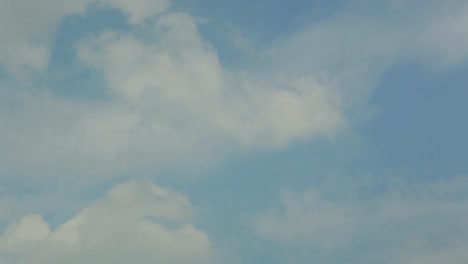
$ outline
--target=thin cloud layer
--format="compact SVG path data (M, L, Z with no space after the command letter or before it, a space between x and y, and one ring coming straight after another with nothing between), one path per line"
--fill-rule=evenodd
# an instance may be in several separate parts
M395 184L384 193L364 200L346 197L339 199L328 198L318 190L310 189L302 193L296 193L289 190L282 193L279 205L259 213L252 217L252 224L258 235L265 239L292 245L305 244L332 255L338 251L365 245L373 244L371 250L364 248L360 258L366 262L380 261L384 263L441 263L445 261L452 263L462 263L468 259L464 249L468 244L468 230L465 224L468 219L468 197L466 193L468 182L465 177L461 177L430 183L421 183L414 185L403 182ZM373 188L367 182L366 188ZM313 253L308 257L313 261Z
M336 14L317 22L306 25L301 29L286 37L281 38L272 44L268 52L275 61L274 65L284 71L297 73L312 72L329 76L333 76L332 80L339 89L346 104L366 104L385 74L399 65L412 64L417 65L429 71L437 72L465 63L468 57L468 50L465 44L468 39L468 34L464 27L468 13L468 1L447 1L443 2L435 1L381 1L377 2L364 0L354 2Z
M143 263L209 263L213 261L214 255L210 240L205 232L189 224L193 209L188 198L181 194L144 181L131 181L114 186L105 197L94 202L79 213L52 231L49 225L40 215L29 215L11 224L0 238L0 263L26 263L30 264L51 263L126 263L132 262Z

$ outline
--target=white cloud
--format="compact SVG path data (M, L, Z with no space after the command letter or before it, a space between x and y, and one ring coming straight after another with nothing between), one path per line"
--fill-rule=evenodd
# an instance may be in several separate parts
M35 1L18 1L0 0L0 35L2 38L0 45L0 63L5 64L9 70L18 74L24 67L28 67L42 71L48 66L50 38L63 17L70 14L84 12L89 0L66 1L54 0L47 0L39 2Z
M468 34L465 28L468 11L468 4L467 0L439 1L378 1L359 0L354 2L342 10L318 22L307 24L301 29L285 37L279 39L272 44L268 52L274 61L273 65L285 72L303 73L308 72L332 76L336 84L347 103L357 105L366 103L386 72L399 64L413 63L427 70L434 71L444 70L449 66L455 66L467 61L468 57L467 44Z
M3 170L52 175L58 172L107 175L150 166L162 167L182 161L208 160L237 149L282 148L294 141L310 140L318 136L332 137L346 125L350 110L366 104L367 98L384 70L404 58L415 58L424 54L450 57L449 61L460 61L464 57L463 46L454 40L466 37L461 29L466 5L454 2L437 12L439 5L432 3L425 5L413 16L408 16L405 10L411 3L395 5L373 16L362 17L359 11L349 10L312 25L272 45L271 54L274 59L272 65L266 65L262 71L267 73L232 71L220 63L215 48L202 38L192 17L183 13L166 13L169 1L127 1L109 0L100 2L120 9L127 14L139 33L108 32L77 42L77 53L81 62L101 73L106 82L109 99L101 103L78 102L54 96L44 89L40 92L25 92L15 83L4 89L2 99L15 107L1 106L0 111L3 121L0 125L0 134L8 152L5 156ZM42 69L47 66L49 38L63 17L69 14L83 12L91 1L66 2L49 0L34 12L26 8L28 1L9 5L6 1L0 1L8 15L3 17L2 29L11 41L9 45L23 55L11 57L17 62L7 60L3 63L18 68L23 64ZM30 20L20 22L14 31L10 26L16 19L15 12L30 16ZM444 45L432 45L442 32L448 36L442 39ZM438 14L433 17L423 15L431 12ZM31 45L30 39L40 39ZM402 14L398 22L396 14ZM16 53L6 52L5 56Z
M150 169L156 171L172 166L213 163L230 152L285 148L292 142L308 141L321 136L332 137L348 124L353 109L367 105L367 98L386 69L403 58L419 57L425 54L450 57L449 61L463 61L463 45L457 45L455 39L463 39L465 35L460 27L464 22L465 5L455 2L439 12L434 12L439 5L429 3L424 11L397 21L395 14L404 11L409 5L401 3L389 11L363 18L358 11L347 10L304 29L273 44L271 48L273 60L260 71L235 71L221 64L215 48L202 37L193 18L187 13L167 13L168 1L105 1L128 15L130 23L134 23L134 32L109 31L83 40L75 44L80 62L102 74L106 84L107 100L90 102L58 97L45 87L30 87L26 77L8 84L0 84L0 145L0 174L26 178L33 186L51 178L72 179L77 182L87 183ZM25 64L37 69L46 67L51 35L64 16L85 11L90 1L69 2L49 0L32 12L28 1L12 3L1 1L4 22L0 27L16 52L5 52L4 56L20 52L22 56L12 55L13 62L0 54L0 60L13 68ZM431 44L441 32L448 34L443 45ZM12 26L19 16L32 18L17 23L15 31ZM422 14L431 12L437 15L430 19ZM28 43L29 39L40 40Z
M395 252L396 255L400 255L397 259L406 263L413 264L436 264L443 263L464 264L468 259L468 253L466 250L468 243L467 242L463 242L458 245L448 247L441 249L427 249L421 252L417 252L416 254L410 250L403 250Z
M254 70L246 72L230 70L220 63L215 48L198 31L198 27L189 13L167 13L169 1L139 1L103 0L98 2L119 9L127 16L135 31L125 33L111 31L77 42L77 54L82 63L104 76L108 98L102 101L87 102L57 96L41 85L30 88L31 80L20 74L26 69L46 72L49 60L52 36L63 18L71 14L85 12L92 0L0 1L0 63L13 73L17 79L0 87L0 177L23 177L32 186L59 181L66 185L68 180L85 183L147 169L158 170L171 166L209 160L210 162L233 151L284 148L294 141L307 141L322 136L332 137L348 124L348 110L366 104L367 97L383 73L394 64L408 59L434 59L434 64L455 64L467 60L466 1L451 1L446 9L432 2L413 15L407 11L420 1L399 1L391 11L363 17L362 13L348 10L312 25L271 45L271 65L263 64L262 74ZM19 261L19 263L169 261L181 264L198 258L202 262L212 255L209 240L204 232L189 224L180 224L175 230L164 223L185 223L191 207L187 199L174 192L136 182L119 185L107 195L53 231L40 215L30 215L11 225L0 241L4 253L0 262ZM363 225L392 243L417 244L412 252L404 252L396 246L403 261L426 262L427 254L432 254L431 258L449 261L466 256L458 248L468 244L464 238L465 231L458 220L466 220L465 203L435 198L444 195L441 186L436 186L427 200L396 196L361 204L328 200L315 189L301 194L286 192L282 196L282 208L274 208L256 217L256 226L260 235L275 240L300 241L302 239L331 248L337 243L345 246L353 237L366 236ZM434 250L432 243L421 243L419 238L427 230L446 230L433 221L417 230L411 228L414 219L438 218L445 213L449 216L456 216L454 226L464 230L459 240L446 238L447 247ZM9 219L25 209L17 211L10 202L12 198L1 201L0 210L1 219ZM454 184L445 184L445 193L453 194ZM403 234L414 238L411 242L402 241ZM395 222L411 227L395 227Z
M468 34L465 26L468 24L468 1L458 1L462 4L456 5L448 5L452 8L445 8L445 14L430 21L430 26L422 32L421 36L417 45L419 47L423 47L423 51L427 54L435 53L436 60L432 60L432 67L442 68L464 62L468 56Z
M287 76L260 78L253 73L245 73L230 71L221 65L215 50L201 36L191 16L184 13L164 14L152 24L146 24L144 38L130 33L108 32L84 40L77 44L77 55L84 64L103 74L109 99L96 103L92 103L57 97L47 92L33 93L22 90L8 93L3 100L13 102L16 108L0 107L4 122L0 126L0 133L9 151L3 170L38 174L57 175L62 170L72 177L79 174L82 179L96 179L95 174L104 177L138 169L190 163L196 155L196 162L218 158L230 152L239 150L283 148L293 141L307 140L320 136L332 137L346 124L340 95L332 84L320 80L310 75L292 78Z
M46 221L39 215L29 215L10 225L0 239L0 255L4 258L2 263L26 263L30 264L49 263L156 263L209 263L213 261L214 255L210 240L205 232L198 229L189 223L193 209L187 197L174 191L165 189L146 181L130 181L116 186L103 198L98 200L52 231Z
M129 16L128 21L133 24L142 23L145 19L164 12L170 4L169 0L141 0L135 1L113 0L44 0L40 2L32 0L21 0L17 1L5 0L0 0L0 35L2 38L0 45L0 64L5 64L9 71L16 75L20 75L25 70L38 70L40 73L46 70L49 62L50 50L54 33L64 17L74 14L84 14L88 6L93 3L116 8Z
M358 223L357 211L354 205L348 205L326 200L321 197L319 193L313 190L309 190L302 194L297 194L290 191L284 191L281 196L281 208L273 208L255 217L255 226L257 231L260 236L277 241L293 242L299 240L310 241L314 241L322 247L335 246L348 237Z
M347 125L353 109L367 105L367 99L384 71L401 60L421 56L450 56L449 62L463 60L463 45L457 45L455 39L464 39L462 25L465 9L455 7L466 6L454 2L437 13L438 4L429 4L412 17L404 13L409 4L401 4L373 16L362 17L358 11L350 10L324 20L279 41L271 46L272 62L260 71L234 71L221 64L215 49L201 35L192 17L184 13L167 13L168 1L109 1L104 2L129 15L129 23L135 23L135 32L107 32L83 40L76 45L78 57L82 63L102 74L106 82L107 100L93 103L61 98L54 95L46 88L22 88L23 82L13 83L2 89L2 96L0 132L3 147L1 171L24 176L29 174L68 177L80 176L84 182L91 179L109 177L135 170L211 161L233 151L259 149L283 148L292 142L310 140L321 136L332 137ZM60 2L58 10L52 11L45 7L31 14L33 23L23 21L16 31L9 28L10 20L2 24L3 30L12 36L12 46L24 55L12 57L23 62L7 62L7 65L18 65L25 63L36 68L46 67L48 41L50 34L66 14L83 12L90 1L81 1L74 3ZM16 16L11 15L17 9L25 13L25 3L8 6L10 15L3 18L13 20ZM449 34L442 45L432 45L441 31ZM41 41L29 47L26 40L37 35ZM428 18L423 14L435 11L435 16ZM46 4L55 5L55 1L49 0ZM398 13L404 14L396 21Z
M465 224L468 219L468 196L466 189L468 182L466 177L461 176L448 180L412 185L401 182L391 187L389 191L383 194L362 200L343 198L331 200L316 190L310 189L303 193L283 192L280 205L259 213L252 217L252 223L258 235L262 238L288 244L305 244L332 253L349 248L359 248L366 260L382 260L386 263L442 263L446 261L453 263L462 263L468 259L464 249L468 244L468 229ZM368 251L369 242L373 244L373 249Z

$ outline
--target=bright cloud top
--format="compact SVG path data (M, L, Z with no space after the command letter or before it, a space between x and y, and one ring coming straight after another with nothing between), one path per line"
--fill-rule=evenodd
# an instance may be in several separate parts
M189 199L183 195L145 181L132 181L114 186L104 198L98 200L54 230L50 230L48 223L39 215L29 215L11 224L0 239L0 263L114 263L209 263L214 257L211 243L206 233L189 224L193 209Z

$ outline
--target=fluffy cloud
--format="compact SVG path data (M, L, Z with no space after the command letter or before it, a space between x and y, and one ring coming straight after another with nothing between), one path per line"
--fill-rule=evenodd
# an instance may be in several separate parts
M272 44L267 61L260 70L234 70L220 63L216 50L198 31L198 26L189 14L168 12L169 1L123 1L117 0L87 1L43 1L39 7L32 1L2 1L0 5L2 23L0 30L7 40L1 43L0 62L8 69L46 69L54 31L66 15L86 12L86 8L96 2L100 8L113 7L126 14L131 30L102 32L76 43L77 63L102 76L107 99L91 101L59 97L50 89L23 76L0 84L0 174L14 177L26 177L32 186L45 178L69 178L83 182L96 181L139 171L164 169L170 166L195 163L209 163L231 152L285 148L292 142L303 142L319 137L332 137L348 124L354 109L367 105L367 99L384 71L394 64L410 58L431 57L453 62L463 61L466 53L458 40L467 38L462 28L467 8L465 1L453 1L444 8L432 2L421 6L416 15L408 15L407 11L415 2L392 4L389 9L377 10L376 15L362 16L362 11L348 10L311 25ZM30 19L18 21L17 16ZM437 14L428 18L427 13ZM439 38L442 33L447 37Z
M138 171L160 170L185 164L215 160L231 152L285 148L291 143L311 140L317 137L332 137L348 124L351 110L364 104L384 72L396 64L410 60L430 61L437 65L464 62L467 56L466 1L452 1L442 4L430 1L421 6L420 1L381 1L387 9L363 16L363 10L346 10L309 26L272 44L261 69L235 70L221 64L216 49L200 33L190 14L169 12L169 1L82 0L76 1L45 0L40 2L0 0L0 63L7 76L0 81L0 180L25 182L35 190L50 184L88 183L126 175L139 175ZM147 183L133 181L115 187L106 197L97 201L57 228L53 228L39 215L29 215L10 225L0 240L0 262L9 263L121 263L135 262L148 263L206 263L213 255L209 239L204 232L187 223L190 217L191 205L184 196ZM413 197L401 194L386 196L362 203L330 199L315 189L299 194L285 191L281 199L282 204L254 217L256 231L265 238L292 243L310 243L333 250L354 243L364 243L376 233L378 243L389 245L383 254L396 262L422 263L427 261L454 262L467 258L462 249L468 244L462 222L466 220L466 199L455 200L461 192L454 189L457 183L423 187L431 193ZM92 101L60 96L27 73L33 72L44 77L47 73L54 32L67 15L84 13L93 3L99 8L114 8L127 16L129 26L125 31L111 30L87 37L76 44L77 63L103 78L106 98ZM0 216L3 221L23 212L32 205L42 212L58 203L51 198L26 203L20 211L15 208L20 199L8 197L0 201ZM264 51L250 51L249 55L255 56ZM446 231L458 234L448 238ZM417 228L415 223L426 223ZM372 1L355 1L368 4Z
M333 136L346 124L340 96L331 82L307 75L297 77L283 76L260 78L254 74L232 71L222 66L213 47L202 38L195 23L190 15L183 13L172 13L164 15L140 28L145 35L110 31L81 41L76 47L78 57L83 64L101 73L105 81L108 99L92 103L58 97L45 90L38 92L8 90L3 100L11 102L0 109L3 121L0 125L0 130L6 149L11 150L5 158L5 170L51 175L58 174L52 170L65 171L72 176L79 172L82 179L90 179L97 175L113 175L136 169L144 169L150 166L164 167L170 164L190 163L194 156L201 162L239 150L283 148L293 141L311 139L318 136Z
M128 15L128 20L133 26L130 32L109 31L82 40L75 44L79 63L100 74L105 82L106 100L89 102L56 96L47 88L21 88L28 79L1 85L0 134L3 148L1 169L9 174L26 175L32 172L36 175L82 175L83 180L124 173L137 169L146 170L149 166L162 168L174 164L211 161L233 151L259 149L281 149L293 142L310 140L318 136L332 137L346 125L355 108L365 106L367 100L383 72L396 63L409 58L446 58L441 61L463 62L465 52L455 39L466 39L461 28L467 4L454 2L444 8L432 2L419 7L417 14L408 16L407 10L414 2L388 5L388 9L378 9L375 16L362 17L362 11L350 10L307 27L274 43L268 53L271 59L261 72L233 70L221 64L215 48L202 37L194 20L188 13L168 13L169 1L134 1L104 0L98 2L101 7L113 7ZM8 15L1 27L15 52L6 52L1 60L7 67L20 68L24 64L34 68L46 68L51 35L62 18L70 14L84 12L91 1L67 2L50 0L30 15L32 22L22 21L14 31L10 26L16 12L30 12L26 2L12 4L7 1L0 1ZM442 31L446 35L441 45L434 45ZM423 14L432 12L438 15L430 18ZM18 53L10 58L22 62L14 62L5 57ZM387 21L394 21L396 17L402 18L391 25Z
M465 224L468 219L468 196L466 190L468 182L466 177L459 177L454 179L414 185L402 182L396 184L383 194L362 200L352 198L330 199L316 190L311 189L301 193L286 191L281 197L281 205L257 214L252 219L257 234L265 239L276 241L283 244L306 244L331 253L349 248L363 247L364 252L360 258L368 262L383 259L383 263L440 263L446 261L453 263L462 263L467 261L467 254L462 248L468 247L468 230ZM368 252L365 246L373 244L372 251Z
M184 136L188 139L215 131L211 134L229 135L244 145L264 145L283 146L295 138L307 138L319 135L333 135L343 122L339 96L330 85L320 82L311 76L294 79L285 79L260 80L249 74L241 74L223 69L213 48L201 38L191 17L186 14L172 14L162 17L151 29L153 42L147 43L132 36L120 36L113 34L107 34L83 43L79 48L79 56L86 63L104 73L110 94L154 117L152 121L158 125L167 125L182 133L187 132Z
M181 194L144 181L132 181L115 186L104 198L98 200L64 223L54 230L50 228L48 223L39 215L29 215L10 225L0 239L0 263L32 263L127 263L131 262L146 263L210 263L214 257L210 241L206 233L189 224L193 209L188 198Z

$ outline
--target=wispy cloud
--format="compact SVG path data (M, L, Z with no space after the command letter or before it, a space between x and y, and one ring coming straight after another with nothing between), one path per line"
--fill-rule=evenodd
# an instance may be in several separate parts
M259 236L266 239L288 244L305 244L322 252L328 252L329 257L339 251L349 248L360 248L362 261L368 262L381 261L385 263L438 263L442 260L460 264L468 258L463 248L468 245L468 230L464 224L468 219L468 194L466 190L468 182L464 176L454 178L432 182L423 181L415 184L400 180L388 185L388 190L370 198L358 199L351 197L332 198L313 188L301 193L286 190L281 194L280 205L259 213L252 218L252 223ZM314 254L310 253L309 260L314 262ZM376 188L371 184L367 183L365 188Z

